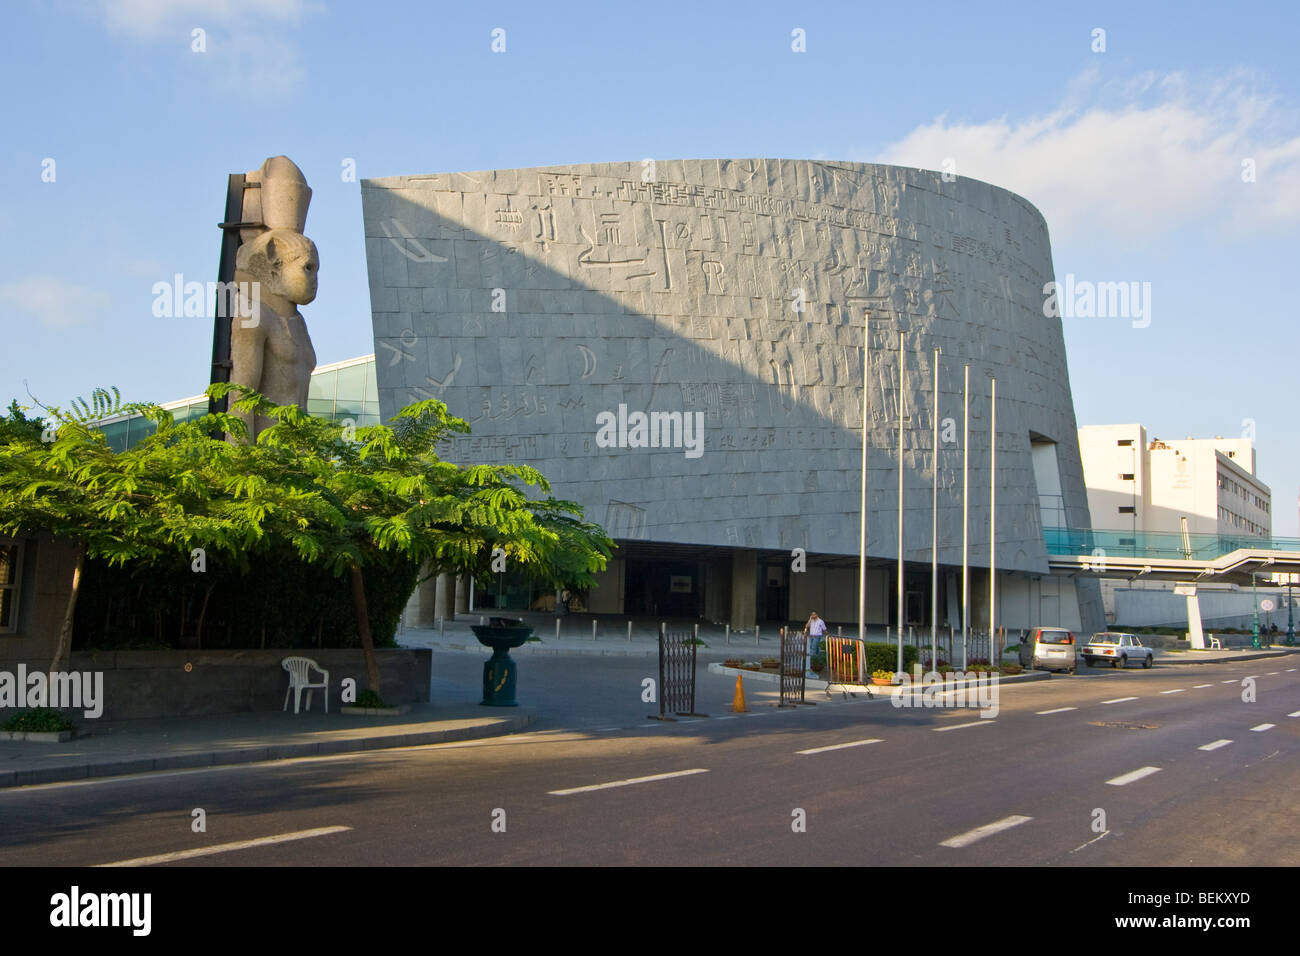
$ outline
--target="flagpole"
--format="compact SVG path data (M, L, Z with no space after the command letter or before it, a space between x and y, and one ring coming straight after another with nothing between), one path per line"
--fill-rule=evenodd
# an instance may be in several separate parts
M939 431L939 366L940 348L934 348L933 380L933 431L932 454L932 573L931 600L931 623L932 653L930 661L931 670L937 670L937 506Z
M897 590L897 672L901 674L903 670L904 580L904 555L903 546L904 524L904 489L903 484L905 393L906 387L904 357L904 333L899 331L899 403L898 503L897 570L898 577Z
M962 505L963 524L962 545L962 668L964 673L967 669L967 648L969 628L969 602L968 598L969 580L968 550L969 542L968 495L969 445L969 364L965 364L964 373L963 407L964 411Z
M996 481L996 377L991 380L990 433L990 543L989 638L990 642L989 655L990 669L1000 663L993 660L993 650L996 631L996 576L995 521L996 507L995 503Z
M865 639L866 587L867 495L868 417L869 409L868 392L869 342L869 312L864 312L863 343L862 445L861 462L860 522L859 615L859 626L858 631L859 645L858 654L860 667L864 655Z

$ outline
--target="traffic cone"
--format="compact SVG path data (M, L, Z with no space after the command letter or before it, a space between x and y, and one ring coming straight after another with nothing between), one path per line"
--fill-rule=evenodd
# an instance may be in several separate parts
M747 709L744 695L741 675L738 674L736 684L735 692L733 700L732 712L737 713L746 713Z

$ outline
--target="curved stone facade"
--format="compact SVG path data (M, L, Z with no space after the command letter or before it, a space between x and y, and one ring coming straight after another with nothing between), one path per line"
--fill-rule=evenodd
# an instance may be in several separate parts
M362 192L381 408L385 419L409 401L435 396L472 424L473 437L455 439L448 460L533 463L552 481L555 495L576 500L617 539L856 556L858 545L863 316L870 314L869 555L886 559L897 555L899 331L904 331L904 557L929 566L934 348L939 348L939 450L939 561L961 564L962 366L971 364L971 563L988 567L989 378L997 377L998 570L1047 574L1039 493L1054 525L1089 526L1060 319L1043 316L1043 286L1053 278L1047 228L1040 213L1021 197L987 184L908 168L818 161L742 159L639 162L412 176L363 181ZM634 424L636 413L681 413L683 425L703 419L701 448L657 418L670 447L633 447L640 435L597 434L602 413Z

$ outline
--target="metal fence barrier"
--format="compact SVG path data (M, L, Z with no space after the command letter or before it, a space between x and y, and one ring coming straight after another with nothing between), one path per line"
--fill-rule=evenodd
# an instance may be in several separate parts
M702 717L708 715L695 713L696 648L698 643L698 624L692 630L669 633L665 624L661 622L658 641L659 661L659 684L658 689L659 711L658 715L650 715L650 719L673 720L668 713L684 716Z
M784 707L810 703L805 698L806 673L807 667L807 637L801 625L796 624L781 628L780 635L780 699L778 707Z

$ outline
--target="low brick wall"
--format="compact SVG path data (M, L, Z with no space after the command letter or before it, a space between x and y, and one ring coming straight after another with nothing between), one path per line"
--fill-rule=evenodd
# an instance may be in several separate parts
M114 720L269 711L279 711L283 706L289 679L280 662L287 656L307 656L329 672L329 710L342 706L341 689L344 678L355 679L358 692L367 688L365 661L360 649L329 649L300 652L281 650L188 651L182 650L73 653L67 671L103 671L103 720ZM429 649L377 649L382 696L389 705L429 701L432 653ZM49 659L24 661L29 671L48 668ZM313 712L322 709L322 691L313 691ZM3 661L3 669L15 672L18 661Z

